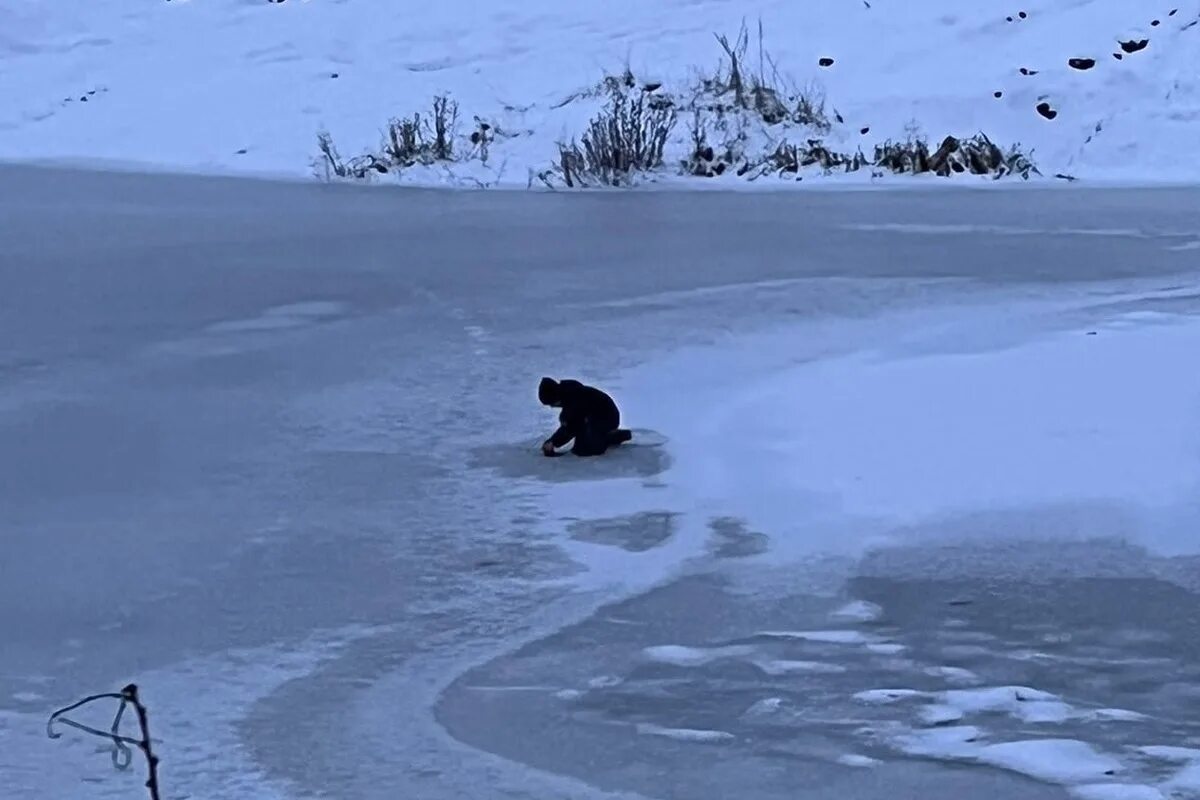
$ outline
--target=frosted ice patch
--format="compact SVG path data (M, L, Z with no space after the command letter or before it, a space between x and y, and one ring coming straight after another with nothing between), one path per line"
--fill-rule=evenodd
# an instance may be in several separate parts
M999 686L967 690L950 690L943 694L947 702L970 711L993 711L1007 708L1017 703L1050 701L1057 700L1056 696L1049 693L1027 687L1015 686Z
M277 317L308 318L320 318L337 316L345 312L347 307L345 303L334 301L309 301L282 305L270 308L264 312L264 316Z
M904 223L855 223L840 226L845 229L869 232L882 232L923 235L979 234L1021 236L1049 236L1054 235L1147 238L1147 234L1137 229L1113 228L1034 228L999 225Z
M988 232L992 233L1007 232L1032 234L1036 231L1024 229L1011 229L995 226L960 224L893 223L853 223L840 226L844 229L853 231L872 232L902 233L928 235L965 234Z
M1195 761L1200 762L1200 749L1174 746L1145 746L1138 748L1138 751L1148 756L1174 763L1185 763Z
M970 758L977 754L981 747L976 743L983 735L981 730L973 726L953 726L911 731L896 737L895 744L901 751L911 755L935 758L957 759Z
M1023 703L1010 710L1011 715L1028 723L1056 724L1065 722L1076 716L1071 706L1062 702L1052 701L1050 702L1043 702Z
M947 625L945 629L938 634L940 639L958 642L975 642L980 643L997 641L997 636L980 631L962 630L962 626Z
M23 703L34 703L42 701L46 698L37 692L27 691L19 691L12 694L11 696L13 700Z
M298 327L303 324L303 321L285 317L262 316L257 318L221 322L210 325L205 329L211 333L229 333L258 332L288 329Z
M1143 721L1148 719L1147 715L1131 710L1111 708L1105 708L1101 709L1095 709L1086 713L1085 718L1100 721L1107 721L1130 722Z
M584 695L582 691L574 689L564 689L555 693L555 697L561 700L568 701L573 701L578 699Z
M1113 329L1131 328L1135 329L1150 324L1157 324L1170 323L1179 319L1178 315L1161 311L1148 310L1128 312L1106 323L1105 327Z
M987 745L980 749L977 758L980 762L1029 776L1036 779L1052 783L1071 784L1102 782L1123 770L1121 763L1110 756L1100 753L1087 743L1071 739L1042 739Z
M757 701L748 708L743 716L768 716L777 713L782 707L784 702L783 698L775 697L771 697Z
M464 690L493 693L507 693L530 692L541 693L558 691L551 686L535 684L495 684L491 685L463 685Z
M971 671L963 668L944 666L937 666L935 667L929 667L924 670L926 674L935 677L941 677L952 683L963 685L970 685L980 683L980 677Z
M231 333L265 331L287 329L299 327L342 315L345 311L345 304L331 301L311 301L278 306L265 310L259 317L218 322L208 326L206 330L213 333Z
M870 768L878 765L882 762L877 759L862 755L856 754L843 754L837 758L837 763L850 767L861 768Z
M862 622L869 622L878 620L882 615L882 607L868 601L859 600L849 603L833 612L832 616L838 619Z
M1082 514L1090 520L1095 508L1091 501L1062 505L1066 498L1103 497L1107 503L1184 509L1194 495L1193 464L1177 438L1159 434L1168 427L1191 432L1195 415L1184 399L1193 397L1198 380L1189 372L1170 368L1176 355L1195 351L1200 329L1192 317L1187 324L1088 338L1072 333L1047 337L969 357L941 351L975 350L969 343L950 344L955 331L968 331L966 323L953 323L943 333L913 336L912 347L934 349L920 358L897 357L914 349L902 342L875 356L857 355L788 367L741 394L732 410L688 448L716 448L713 465L731 459L755 458L753 469L726 488L717 484L733 480L733 470L720 469L707 485L699 467L688 473L707 491L721 491L738 502L721 508L763 531L787 527L789 500L801 486L809 498L837 497L837 517L940 519L952 509L975 509L968 517L990 526L1012 514L1021 524L1000 526L1004 531L1040 539ZM1110 526L1140 543L1186 553L1197 541L1173 532L1151 534L1153 526L1113 519ZM1016 383L1027 387L1053 386L1030 400L1033 417L1017 419L999 398ZM863 536L833 524L821 545L858 551ZM793 396L806 396L806 414L781 419L775 408ZM789 555L778 548L811 548L813 543L791 543L784 537L775 541L778 557ZM780 444L770 448L743 448L739 441L769 439ZM761 339L762 347L788 347L782 334ZM1132 459L1145 467L1138 473L1116 467ZM847 446L847 436L868 446L869 458L859 448ZM922 470L912 469L912 453L922 451ZM906 416L904 426L891 423L898 409ZM970 328L990 340L982 322ZM995 418L1005 425L981 424L980 420ZM987 384L989 392L961 389ZM936 410L926 401L938 397ZM945 436L949 425L958 435Z
M877 642L879 638L862 632L853 630L821 630L817 631L766 631L755 633L756 637L779 639L789 639L832 644L865 644Z
M776 660L763 659L751 662L768 675L776 676L799 673L817 673L832 674L846 672L846 668L840 665L814 661L780 659Z
M952 658L972 658L982 656L991 656L991 651L983 646L974 644L948 644L941 648L942 655Z
M490 333L483 327L475 325L468 325L464 327L464 331L471 339L481 342L490 341L491 337Z
M910 689L874 689L859 692L853 695L854 699L864 703L877 704L888 704L916 698L924 698L928 696L926 692Z
M1099 752L1086 742L1070 739L1042 739L990 744L980 744L981 732L972 725L914 731L896 737L895 745L905 753L931 758L975 762L1018 773L1041 781L1072 786L1112 783L1111 778L1124 770L1122 764L1114 758Z
M1162 784L1173 796L1193 797L1200 796L1200 762L1193 762L1180 770L1173 776Z
M747 656L754 652L753 648L746 646L731 646L708 648L701 648L677 645L650 646L643 650L643 655L648 659L655 662L682 667L698 667L723 658Z
M1071 794L1081 800L1166 800L1167 796L1155 787L1142 784L1103 783L1071 787Z
M871 652L881 655L896 655L901 653L908 649L904 645L896 643L871 643L866 645L866 649Z
M735 739L734 735L724 731L704 729L671 728L645 723L641 723L636 726L637 733L644 735L651 735L683 741L703 743L719 743L731 741Z
M961 720L971 714L1002 713L1027 723L1060 723L1082 716L1071 706L1049 693L1023 686L1002 686L973 689L956 689L937 692L929 692L906 688L885 688L862 691L852 696L859 702L877 705L892 704L910 700L926 700L930 702L917 712L919 721L926 725L943 725Z
M1009 652L1003 655L1008 658L1019 661L1031 661L1050 662L1068 660L1058 656L1040 651L1025 649L1022 649ZM980 652L985 653L988 651L981 649Z
M920 713L920 719L924 724L937 726L960 721L964 718L964 713L961 709L942 704L933 704L923 708Z
M1027 687L1015 686L1005 686L974 689L951 690L938 695L940 702L958 709L965 714L992 712L1004 712L1018 719L1028 722L1063 722L1071 718L1073 709L1054 695Z
M594 689L607 688L619 685L623 682L620 677L609 675L604 675L592 678L588 682L588 687Z
M1175 746L1147 746L1138 748L1139 752L1147 756L1174 764L1183 764L1184 766L1178 770L1168 779L1160 785L1166 791L1169 797L1191 797L1200 796L1200 749Z

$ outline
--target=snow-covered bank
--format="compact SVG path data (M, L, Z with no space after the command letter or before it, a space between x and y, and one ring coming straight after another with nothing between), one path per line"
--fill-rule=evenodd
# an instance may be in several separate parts
M631 74L637 83L681 96L724 57L712 34L734 36L745 18L751 33L743 67L824 103L831 127L818 133L830 148L850 154L921 131L935 148L945 135L969 137L981 131L1001 146L1020 143L1045 173L1118 180L1194 180L1200 178L1200 159L1192 145L1200 119L1200 93L1194 69L1200 2L1187 0L1148 6L1116 0L1091 0L1065 5L1048 0L1014 4L992 0L967 10L951 0L795 3L783 0L642 3L625 0L558 5L507 0L471 10L379 0L257 2L230 0L146 3L97 0L85 3L28 3L0 10L0 157L143 163L180 169L308 176L319 130L329 130L346 157L377 146L389 119L427 111L434 95L447 94L459 104L459 162L406 170L401 179L421 184L524 186L558 159L557 143L579 137L604 100L595 90L606 75ZM688 120L680 118L667 146L665 173L674 174L692 144ZM752 119L723 134L766 148L784 136ZM479 144L468 139L483 121L493 137L483 164ZM797 144L817 134L801 125L784 137ZM685 181L739 184L735 176Z

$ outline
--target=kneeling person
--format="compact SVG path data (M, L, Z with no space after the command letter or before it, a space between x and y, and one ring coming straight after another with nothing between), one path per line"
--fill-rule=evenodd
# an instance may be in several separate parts
M547 456L557 455L556 450L574 441L571 452L578 456L594 456L603 454L609 447L627 442L632 438L631 431L620 428L620 412L612 398L601 390L574 380L559 381L546 377L541 380L538 390L539 401L544 405L561 409L560 426L542 445L543 454Z

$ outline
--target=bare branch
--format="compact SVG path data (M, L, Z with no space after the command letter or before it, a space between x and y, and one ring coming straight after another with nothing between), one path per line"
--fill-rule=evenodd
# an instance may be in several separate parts
M119 769L128 768L132 757L130 747L137 747L145 758L148 776L145 785L152 800L161 800L158 779L158 758L154 753L149 727L147 710L140 700L137 685L130 683L118 693L103 693L90 696L54 712L47 720L47 736L52 739L61 738L62 734L53 729L56 723L108 740L113 744L112 758L114 766ZM64 715L96 701L105 699L114 699L120 702L109 731L103 731L75 721ZM120 727L127 704L133 708L138 722L140 738L133 738L120 734Z

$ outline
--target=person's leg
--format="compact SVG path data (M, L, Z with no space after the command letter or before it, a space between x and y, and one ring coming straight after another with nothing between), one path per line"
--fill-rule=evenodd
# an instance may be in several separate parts
M602 419L600 423L607 446L617 446L632 440L632 432L627 429L620 428L620 415L618 410L613 415Z
M577 456L598 456L603 454L609 447L608 430L596 424L595 420L587 419L577 432L571 452Z

